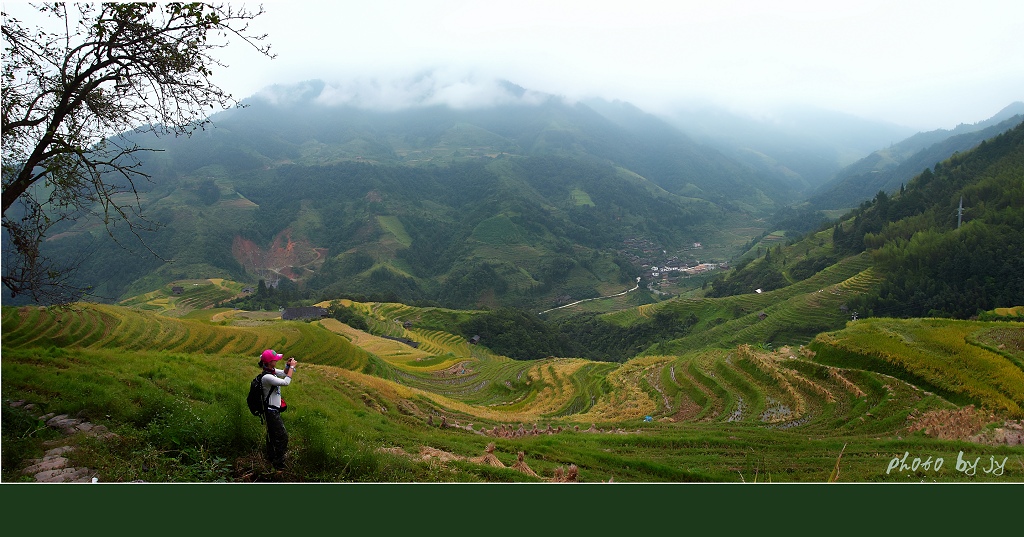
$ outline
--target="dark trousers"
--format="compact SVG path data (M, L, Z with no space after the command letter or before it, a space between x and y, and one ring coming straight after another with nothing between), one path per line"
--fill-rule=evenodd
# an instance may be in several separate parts
M278 470L284 469L285 460L285 453L287 449L288 437L280 412L269 408L266 413L267 433L267 460Z

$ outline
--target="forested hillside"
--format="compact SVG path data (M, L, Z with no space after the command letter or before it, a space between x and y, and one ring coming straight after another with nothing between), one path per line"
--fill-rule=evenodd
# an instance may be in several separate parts
M769 291L803 280L848 256L869 248L896 278L888 282L930 297L904 314L944 313L963 317L1007 303L1020 294L998 279L1014 272L1016 260L986 254L984 271L977 270L980 256L971 254L972 276L948 287L938 282L959 270L929 262L927 270L940 270L922 282L904 265L930 235L919 235L909 250L898 241L911 241L914 232L943 231L951 225L960 193L965 194L964 235L994 245L1010 228L1020 202L1013 199L1014 163L998 164L1007 170L985 178L989 165L971 164L970 176L940 191L928 183L953 184L947 175L982 157L994 163L1010 156L969 156L965 150L906 186L907 194L883 192L836 229L834 248L779 249L829 220L812 206L798 208L802 186L787 172L772 173L693 141L673 126L624 102L573 102L504 84L505 104L478 108L418 107L387 111L330 105L324 84L313 82L251 98L248 107L216 115L215 127L186 138L137 140L158 150L142 164L151 181L138 183L138 211L151 221L155 232L140 232L141 242L123 225L107 230L90 218L56 227L44 247L52 256L78 263L77 282L91 290L93 299L110 301L151 291L171 281L192 278L223 278L283 290L271 301L265 296L236 305L268 307L342 297L472 308L512 307L540 311L581 300L622 292L644 276L643 290L631 296L636 305L671 297L672 291L659 296L657 268L738 261L735 275L717 279L707 292L709 298ZM1014 118L953 137L909 157L904 154L938 135L918 135L898 146L904 164L876 176L900 172L1020 119ZM887 288L863 311L889 307L910 297ZM635 345L613 346L618 359ZM990 142L977 153L989 155L997 144ZM703 281L695 278L684 291L697 290ZM1006 204L1007 216L994 216Z
M748 291L752 288L774 289L801 279L841 258L867 251L871 255L877 271L886 276L877 291L848 304L863 315L907 317L940 316L967 318L997 307L1010 307L1024 303L1024 237L1024 144L1024 124L982 143L974 150L958 154L924 171L893 196L882 191L832 227L833 249L788 265L780 250L767 249L762 256L728 277L714 281L711 296L725 296Z
M842 169L828 182L818 188L808 201L811 206L817 209L849 208L863 201L872 199L878 191L883 191L891 195L925 169L933 166L957 153L970 150L984 141L1013 128L1024 121L1024 103L1018 102L1006 107L990 119L970 125L960 125L950 131L942 129L916 134L898 143L879 149L866 157Z
M137 139L140 145L157 149L142 165L152 181L139 183L138 212L149 219L156 231L140 233L142 244L123 225L112 228L115 243L95 221L84 219L57 229L45 246L55 257L80 260L78 283L91 289L93 298L110 301L149 291L176 279L217 277L252 283L296 285L299 300L313 301L345 295L401 301L429 301L453 307L508 306L540 309L620 291L635 284L644 264L626 258L627 240L651 245L649 264L706 262L682 250L701 241L716 261L725 261L765 223L758 221L794 201L796 192L779 179L753 170L695 142L657 118L631 107L610 107L602 113L586 105L505 85L509 104L469 110L439 106L382 111L324 104L323 83L311 83L295 88L277 88L276 98L252 98L248 107L215 115L214 127L184 139Z

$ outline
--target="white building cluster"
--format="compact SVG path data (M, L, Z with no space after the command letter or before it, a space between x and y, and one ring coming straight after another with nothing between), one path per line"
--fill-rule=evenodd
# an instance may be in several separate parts
M651 277L660 277L664 274L666 275L672 272L681 272L689 276L706 273L715 270L719 268L719 264L713 263L702 263L692 267L676 267L672 266L658 267L651 267Z

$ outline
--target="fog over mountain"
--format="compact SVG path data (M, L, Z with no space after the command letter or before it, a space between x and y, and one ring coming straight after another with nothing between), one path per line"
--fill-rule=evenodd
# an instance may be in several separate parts
M375 105L400 106L408 83L425 71L445 73L433 99L455 106L476 106L493 96L472 80L509 80L528 88L577 100L592 98L627 101L651 113L666 114L682 106L704 101L738 114L765 117L791 106L833 111L925 131L974 122L991 115L1010 102L1024 99L1024 41L1019 39L1024 3L984 0L969 4L927 0L837 2L734 0L711 2L640 0L628 3L524 0L512 3L466 2L459 0L383 0L361 3L306 0L300 3L268 2L251 26L253 33L265 33L276 57L270 60L241 43L218 51L212 80L238 98L248 98L268 86L317 79L329 81L345 100L368 84L388 91ZM27 2L6 2L5 13L30 23L40 22L37 11Z
M474 76L456 76L453 72L442 70L424 70L410 76L386 79L378 78L356 78L342 82L326 83L318 80L289 85L274 85L260 90L252 98L279 105L291 105L302 103L328 107L345 106L378 111L393 111L434 106L445 106L455 109L475 109L514 104L533 105L540 104L553 96L540 92L528 90L498 79L485 79Z
M261 90L246 101L282 107L348 108L383 113L438 107L459 111L481 110L507 106L537 106L556 101L568 104L581 103L609 119L631 129L662 129L669 125L697 143L718 151L757 172L783 179L790 189L809 192L820 188L844 168L882 148L888 147L916 134L915 129L886 122L872 121L850 114L810 107L788 106L769 114L755 115L740 113L706 101L679 105L667 112L650 112L625 101L591 98L578 100L521 86L507 80L462 74L451 70L422 70L411 76L390 78L365 77L339 82L310 80L294 84L276 84ZM644 116L657 119L665 124L637 123ZM941 129L932 133L947 132Z
M696 139L756 168L776 171L790 176L804 188L814 188L826 181L842 167L852 163L879 148L901 140L915 132L911 128L884 122L867 120L853 115L815 108L790 106L768 115L757 116L735 112L709 104L694 104L677 108L666 117L673 125Z
M434 95L449 104L478 102L489 95L461 86L462 79L505 79L535 90L576 99L625 100L651 113L667 113L687 103L707 102L731 112L762 117L792 106L828 110L925 131L975 122L1024 97L1024 45L1019 38L1024 3L986 0L970 4L909 0L844 3L791 0L767 3L755 0L668 3L654 0L639 0L628 4L570 0L555 3L529 0L512 3L463 2L456 0L413 2L386 0L359 5L311 0L297 4L274 2L265 5L266 16L254 22L254 30L267 32L278 58L269 61L242 47L224 49L227 67L215 70L215 78L237 97L248 97L267 86L318 78L351 90L351 79L396 90L387 80L409 81L424 71L444 72L442 87L449 93Z

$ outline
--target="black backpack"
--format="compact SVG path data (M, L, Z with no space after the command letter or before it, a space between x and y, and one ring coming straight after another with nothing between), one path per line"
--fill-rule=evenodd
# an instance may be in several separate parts
M268 393L266 398L263 397L263 392L262 377L268 373L262 372L251 381L250 388L247 398L247 402L249 409L254 416L258 416L262 424L265 412L269 403L269 397L273 390Z

